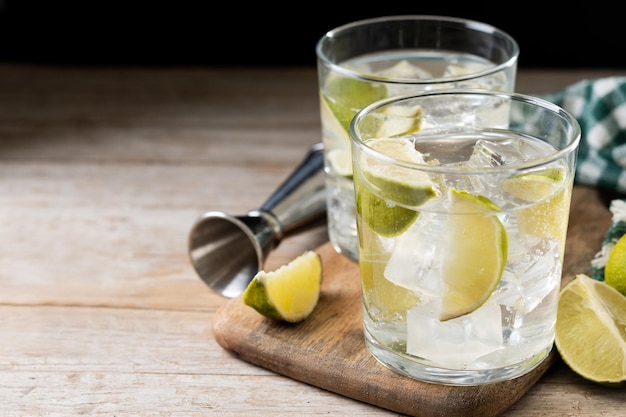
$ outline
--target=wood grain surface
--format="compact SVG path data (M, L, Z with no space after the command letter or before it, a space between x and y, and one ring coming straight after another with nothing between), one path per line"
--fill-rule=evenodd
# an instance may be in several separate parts
M359 276L357 264L336 253L331 244L327 243L317 249L322 258L323 272L323 286L319 304L308 319L298 324L287 324L267 319L243 303L240 297L234 298L217 311L213 321L213 334L218 343L241 359L304 382L362 401L411 416L486 417L499 415L520 399L543 375L553 363L558 352L554 349L546 360L530 372L513 380L473 387L456 387L425 383L401 376L378 363L366 349L363 339ZM566 250L566 261L563 283L569 281L576 273L586 272L607 228L608 223L606 206L594 189L576 186L572 203L576 208L572 215L568 232L570 236Z

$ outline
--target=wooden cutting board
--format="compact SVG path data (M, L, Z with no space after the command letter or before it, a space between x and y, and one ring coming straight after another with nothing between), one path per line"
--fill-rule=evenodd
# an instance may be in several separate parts
M365 347L361 320L360 287L357 264L336 253L330 244L326 243L315 250L322 256L323 282L321 295L318 305L310 317L298 324L283 323L266 319L251 308L243 304L241 296L228 301L217 311L212 324L215 340L224 348L243 360L306 383L358 400L400 413L413 416L432 416L459 417L477 416L486 417L499 415L523 396L549 368L558 354L554 348L547 360L529 373L513 380L474 387L455 387L425 383L402 376L386 368L376 361ZM589 273L590 261L598 250L611 221L611 214L608 208L611 200L618 197L589 187L576 186L573 195L562 285L567 282L577 273Z

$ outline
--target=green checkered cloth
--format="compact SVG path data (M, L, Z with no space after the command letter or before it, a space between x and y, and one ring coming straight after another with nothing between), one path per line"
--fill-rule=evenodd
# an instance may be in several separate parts
M582 138L579 148L575 181L579 183L626 193L626 77L609 77L597 79L584 80L569 86L562 91L540 96L560 106L577 119L581 127ZM604 269L609 253L615 244L626 232L626 198L611 201L610 210L613 214L611 227L607 230L600 250L591 262L592 278L604 281Z
M608 77L591 80L584 80L574 84L557 93L545 95L541 97L560 106L577 119L581 127L582 139L579 146L576 175L576 183L591 185L626 193L626 77Z

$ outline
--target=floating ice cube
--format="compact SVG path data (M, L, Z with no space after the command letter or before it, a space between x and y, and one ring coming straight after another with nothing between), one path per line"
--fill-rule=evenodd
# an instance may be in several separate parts
M430 303L418 305L410 310L407 315L407 353L440 363L442 366L460 368L465 367L478 358L502 348L502 332L500 308L497 304L489 301L471 314L443 322L438 319L440 308L435 300Z
M389 78L398 79L408 79L412 80L421 79L430 79L434 77L430 72L419 66L406 60L401 60L391 67L378 71L376 75Z
M507 269L503 275L496 300L501 304L524 313L528 313L538 306L547 295L557 286L561 276L560 252L558 241L551 239L534 238L526 248L513 246L510 249ZM517 239L510 239L511 242L517 242Z
M544 157L546 156L546 147L545 143L538 141L523 140L519 138L509 138L496 140L479 139L474 146L474 151L470 159L470 165L476 167L488 167L506 165L517 163L528 160Z
M410 80L429 79L433 78L433 75L428 71L406 60L402 60L393 66L377 72L376 75L381 76L386 78ZM391 84L387 84L387 92L388 96L399 95L408 92L416 88L414 86L405 84Z
M427 212L422 212L410 228L395 240L392 253L384 272L385 278L398 285L420 294L432 297L440 295L440 278L436 273L440 268L442 254L439 249L443 246L435 243L445 237L445 221L441 215Z

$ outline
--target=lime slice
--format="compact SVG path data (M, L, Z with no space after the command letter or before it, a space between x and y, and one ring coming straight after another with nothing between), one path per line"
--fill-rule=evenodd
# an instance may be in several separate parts
M611 250L610 250L604 272L605 283L616 289L622 294L626 296L626 235L623 235L615 244Z
M386 97L387 93L385 86L381 84L376 84L358 79L348 78L334 74L330 74L326 80L323 92L322 98L328 106L331 112L345 132L348 132L350 123L357 111L373 102Z
M331 168L335 174L348 178L352 178L353 174L351 155L350 151L345 149L334 149L328 152L327 157L331 166Z
M402 106L398 105L394 106L386 107L385 118L378 122L381 124L377 130L377 137L382 138L387 138L402 135L409 135L417 132L421 129L422 110L421 106Z
M447 223L447 228L444 232L446 237L446 259L443 268L443 279L445 286L440 317L441 321L453 319L470 313L482 306L497 287L502 275L507 258L508 240L505 228L495 213L499 211L499 207L485 197L450 188L449 192L450 210L452 214Z
M357 205L357 212L372 230L384 237L390 237L397 236L408 228L415 220L420 213L414 209L436 195L433 183L427 174L416 170L381 162L376 159L363 154L360 163L363 178L355 178L355 186ZM386 138L372 140L367 142L368 146L388 156L417 163L424 163L422 154L416 150L411 140L404 138L392 139Z
M542 170L528 173L519 174L505 180L502 184L503 190L527 202L537 202L546 199L555 193L562 183L565 177L564 169L559 167L553 167Z
M390 320L397 322L405 320L407 311L420 302L419 298L414 292L404 287L397 285L385 278L384 271L388 262L390 255L385 249L381 241L368 226L361 225L359 236L361 247L359 262L363 301L366 306L370 316L375 320Z
M559 241L562 255L564 254L565 242L567 231L571 198L571 184L563 184L566 179L565 170L561 167L552 167L539 171L517 175L503 181L502 186L504 191L516 197L524 202L535 203L518 211L518 222L520 231L524 234L528 234L544 238L551 238Z
M624 385L626 378L626 297L610 286L603 282L595 280L583 274L578 274L560 291L556 327L555 344L564 362L575 372L587 380L606 385Z
M289 263L272 272L259 271L247 287L243 295L243 302L268 318L294 323L300 322L308 317L317 305L321 291L322 273L321 257L315 251L307 251L299 256Z
M376 189L379 196L388 201L411 207L418 207L436 195L434 184L429 176L425 172L388 163L383 163L376 159L364 155L361 169L366 180ZM370 140L366 144L367 146L389 157L403 161L426 165L423 154L415 149L413 141L409 138L382 138Z

